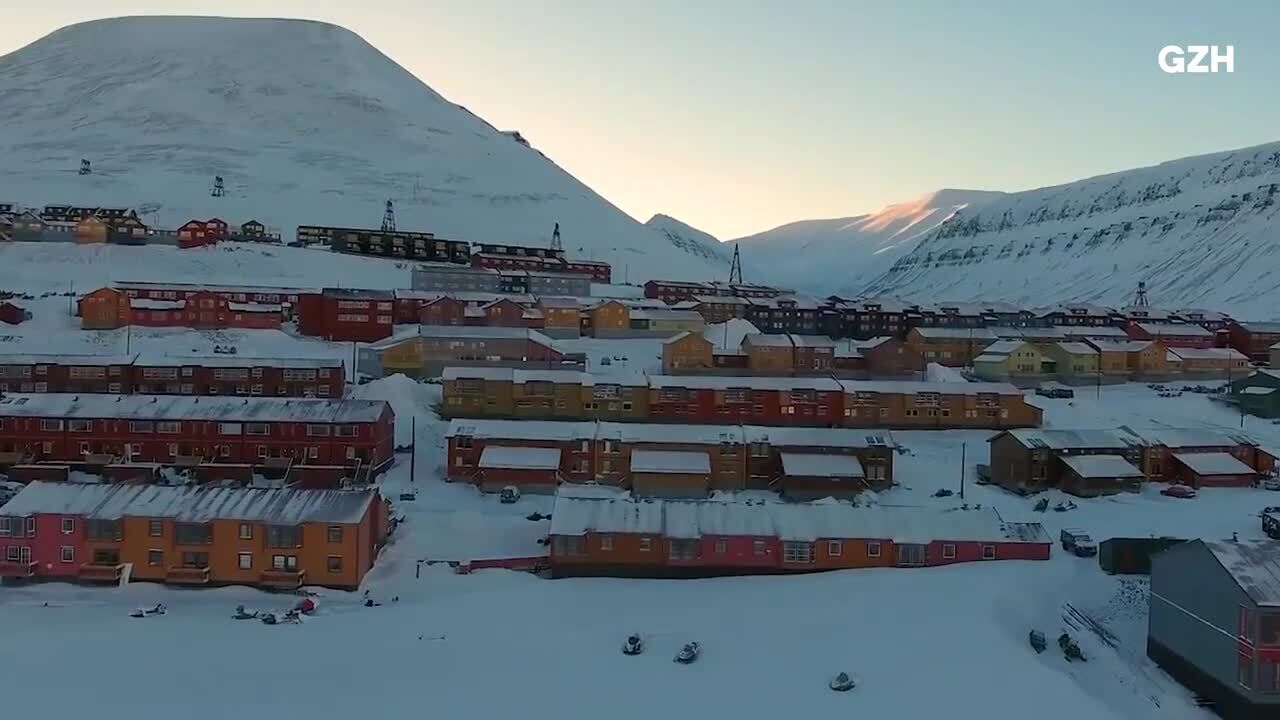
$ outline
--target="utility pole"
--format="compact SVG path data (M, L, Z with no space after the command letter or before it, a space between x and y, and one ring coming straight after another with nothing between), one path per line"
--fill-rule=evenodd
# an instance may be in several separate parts
M740 245L735 243L729 278L729 284L743 284L741 263L740 256Z
M967 444L962 443L961 471L960 478L960 499L964 500L965 496L966 452Z
M411 418L410 469L410 480L411 484L416 484L416 414Z

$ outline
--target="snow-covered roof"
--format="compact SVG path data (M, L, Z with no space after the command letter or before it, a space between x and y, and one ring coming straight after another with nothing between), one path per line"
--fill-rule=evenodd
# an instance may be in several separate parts
M137 290L186 292L205 291L225 294L272 295L320 294L322 289L313 287L249 286L196 283L174 283L134 282L112 282L111 287L121 290Z
M187 366L206 367L249 368L260 367L330 369L343 367L343 360L328 358L299 358L259 357L239 355L168 355L143 353L133 363L140 367L152 366L175 367Z
M851 455L795 453L782 452L781 457L783 471L787 476L804 477L834 477L857 478L865 477L862 465L858 458Z
M212 396L208 397L54 393L24 394L9 393L0 398L0 417L163 420L200 420L230 422L286 422L343 423L376 421L389 406L385 401L350 399L285 399Z
M383 349L396 346L408 338L417 337L436 339L461 338L468 339L525 339L546 346L554 345L552 339L538 330L526 328L495 326L422 325L403 333L399 333L366 346L375 349Z
M633 443L703 444L712 445L725 443L736 444L744 444L744 435L743 426L723 425L612 422L601 422L597 424L595 437L599 439Z
M490 445L484 448L477 467L481 468L539 470L555 470L560 467L561 451L557 448L509 447Z
M486 439L575 441L595 438L597 423L592 422L466 419L455 419L450 421L445 437L468 437Z
M1006 354L994 354L984 353L974 358L973 361L975 364L984 363L1001 363L1007 361L1010 355Z
M158 310L185 309L186 305L186 300L161 300L141 298L129 298L129 304L131 308Z
M743 306L751 304L744 298L734 296L694 295L693 300L699 303L733 305L741 305Z
M841 380L840 383L846 393L857 393L861 392L914 394L919 393L936 393L942 395L970 395L987 394L1024 396L1024 391L1008 383L976 382L885 381Z
M1280 543L1269 540L1252 541L1201 541L1242 588L1259 606L1280 607Z
M999 340L983 349L982 355L987 356L995 356L1000 359L1004 358L1020 349L1027 344L1024 340Z
M1066 342L1058 342L1054 345L1066 353L1073 355L1085 355L1092 356L1098 354L1098 350L1087 343L1075 341L1068 341Z
M544 296L537 299L538 304L544 307L555 308L567 308L578 309L581 304L581 299L577 298L567 297Z
M0 354L0 366L12 366L45 365L93 367L115 365L130 365L136 360L138 354L130 355L69 355L47 354Z
M912 329L924 338L941 339L974 340L997 340L997 335L992 329L984 327L973 327L969 328L957 327L917 327Z
M1237 458L1227 453L1217 452L1210 453L1174 453L1174 458L1196 474L1204 476L1223 475L1252 475L1257 474L1255 470Z
M1276 392L1276 388L1259 386L1251 386L1243 389L1240 393L1247 395L1268 395Z
M1164 336L1181 337L1214 337L1213 333L1199 325L1195 324L1162 323L1148 322L1136 322L1137 327L1148 334L1158 337Z
M790 334L782 334L755 333L746 335L742 338L742 344L763 347L778 347L791 348L794 346Z
M1074 472L1082 478L1145 477L1142 471L1135 467L1126 459L1119 455L1092 455L1061 456L1061 460Z
M1248 357L1233 348L1171 348L1169 351L1183 359L1243 360L1247 361Z
M579 536L589 533L649 534L682 539L733 536L776 538L783 541L811 542L822 539L861 539L916 543L939 541L1046 544L1052 541L1039 523L1004 523L994 509L944 509L878 506L860 507L845 503L819 502L815 503L749 502L716 500L588 499L557 495L552 515L550 535Z
M1267 322L1245 321L1238 321L1237 324L1249 332L1265 333L1272 334L1270 333L1280 334L1280 322L1271 321Z
M631 452L630 467L632 473L710 474L710 458L705 452L650 450L635 450Z
M283 525L296 525L304 523L355 523L361 521L378 491L244 488L123 484L93 484L46 482L31 482L0 510L8 516L30 516L40 514L76 515L91 519L113 520L128 517L172 519L183 522L208 522L214 520L234 520Z
M1151 340L1126 340L1106 338L1088 338L1088 343L1102 352L1140 352L1151 347L1155 341Z
M837 341L825 336L815 335L805 335L791 334L789 336L793 345L799 348L835 348L839 343Z
M527 370L511 368L477 367L460 367L452 366L444 369L442 375L443 380L472 379L481 379L491 381L502 381L520 384L531 382L547 382L585 386L616 385L631 387L645 387L648 382L642 373L624 371L605 374L596 374L573 370Z
M683 331L662 341L664 345L674 343L682 340L694 334L690 331ZM701 335L697 336L701 338Z
M1007 431L1008 435L1014 437L1024 446L1030 448L1065 449L1125 449L1133 447L1138 443L1132 438L1110 430L1100 429L1017 429Z
M834 379L817 377L809 378L775 377L681 376L651 375L648 380L651 388L722 389L791 390L808 389L824 392L841 392L841 384Z
M631 319L646 319L652 321L680 321L696 323L706 322L701 314L692 310L682 310L670 308L650 308L636 309L632 308L630 312Z
M747 443L767 443L775 447L832 447L851 448L874 447L896 447L897 445L892 433L885 429L867 429L758 426L748 425L742 427Z
M1247 434L1209 429L1196 428L1145 427L1139 428L1123 427L1124 431L1132 435L1144 444L1151 445L1160 445L1171 448L1216 447L1228 447L1240 445L1257 446L1257 441Z

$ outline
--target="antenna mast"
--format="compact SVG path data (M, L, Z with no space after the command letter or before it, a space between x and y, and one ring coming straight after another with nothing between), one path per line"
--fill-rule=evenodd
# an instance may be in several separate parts
M729 280L729 284L743 284L741 263L740 256L740 246L735 244Z
M385 211L381 226L382 232L394 232L396 229L396 223L394 209L392 200L388 199L385 204Z
M1150 305L1147 293L1146 285L1144 281L1139 281L1135 297L1134 303L1136 307L1149 307Z
M550 245L550 249L554 255L563 251L559 222L557 222L554 227Z

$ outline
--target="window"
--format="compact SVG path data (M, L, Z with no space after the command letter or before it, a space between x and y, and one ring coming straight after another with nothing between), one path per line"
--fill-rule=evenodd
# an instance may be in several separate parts
M149 537L161 537L163 534L163 522L159 520L150 520L148 523L148 533Z
M996 547L993 545L984 545L982 549L982 556L984 560L996 559Z
M264 436L269 434L269 429L267 424L263 423L249 423L245 425L245 435L251 435Z
M340 526L329 526L327 530L328 543L341 543L343 539L343 528Z
M118 541L122 539L122 525L121 521L115 520L95 520L91 519L86 521L86 535L88 540L93 541Z
M1238 684L1242 687L1248 689L1253 688L1253 657L1246 655L1238 655Z
M828 541L828 555L832 557L838 557L842 555L842 542L837 540Z
M0 517L0 537L9 537L11 533L11 519L8 517Z
M205 569L209 567L209 554L206 552L184 552L182 555L182 568Z
M253 557L252 553L243 552L238 554L238 568L242 570L247 570L252 569L253 562L252 564Z
M331 430L330 426L325 425L306 425L306 433L308 436L319 437L329 437Z
M243 540L251 540L253 537L253 525L246 523L241 523L239 526L239 538Z
M339 437L355 437L357 434L357 428L353 425L340 425L335 428L335 435Z
M74 546L61 546L61 562L66 563L70 563L74 562Z
M120 564L120 555L118 549L97 549L93 551L92 564L99 565L115 566Z
M807 542L798 542L788 541L783 543L783 556L784 562L795 563L809 563L813 561L813 547L811 543Z
M760 539L757 539L752 542L753 555L758 556L765 556L767 553L767 547L765 541Z
M156 425L156 432L163 434L176 434L180 432L180 422L158 422Z
M274 555L272 559L272 564L273 570L279 571L296 572L298 567L296 556L288 555Z
M613 539L611 535L602 535L600 538L600 549L603 551L613 551Z
M242 425L239 423L219 423L218 428L218 434L227 436L240 435L242 431Z
M341 573L343 569L342 564L342 556L334 556L332 555L327 557L327 570L331 573Z
M75 528L75 522L74 518L65 517L61 519L61 532L64 534L70 534L74 532Z
M675 560L692 560L697 558L698 554L698 541L694 539L671 539L668 543L669 558Z
M198 523L174 523L175 544L182 545L202 545L211 543L211 529L209 525Z
M147 554L147 564L151 567L158 567L163 566L164 560L164 553L160 550L150 549Z
M651 550L651 539L647 537L641 537L639 543L639 547L640 551L647 552Z
M1280 614L1272 613L1266 613L1259 616L1259 645L1272 646L1280 645Z
M881 556L881 544L877 542L872 542L867 544L867 556L873 558L877 558Z
M557 536L553 538L552 550L553 554L559 555L574 556L582 554L582 538L569 536Z
M62 420L43 419L41 422L41 431L62 431L63 428L63 424Z
M944 559L954 559L956 555L956 550L954 544L944 544L942 548L942 555Z
M724 555L727 551L727 544L726 540L722 539L716 539L714 547L714 552L719 555Z
M302 535L300 526L270 525L267 529L267 546L273 548L295 548L302 547Z
M73 420L68 420L68 430L71 432L91 432L91 421L87 420Z

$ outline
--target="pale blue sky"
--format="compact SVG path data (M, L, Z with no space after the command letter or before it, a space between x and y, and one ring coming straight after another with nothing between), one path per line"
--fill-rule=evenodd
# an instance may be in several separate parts
M639 220L662 211L727 239L794 220L860 214L943 187L1017 190L1046 185L1179 157L1280 140L1280 41L1280 2L1257 2L949 1L597 0L220 0L46 0L6 10L0 55L63 25L92 18L137 14L208 14L310 18L337 23L354 30L444 95L502 128L519 128L539 149ZM1234 44L1235 74L1167 75L1156 66L1156 51L1165 44Z

